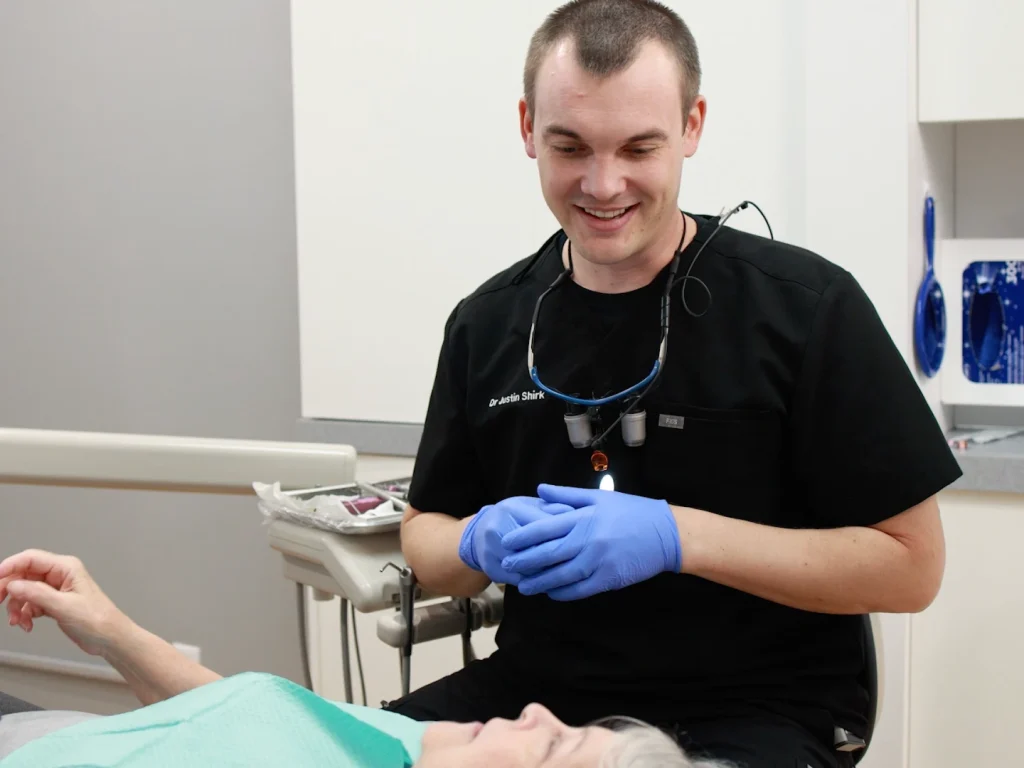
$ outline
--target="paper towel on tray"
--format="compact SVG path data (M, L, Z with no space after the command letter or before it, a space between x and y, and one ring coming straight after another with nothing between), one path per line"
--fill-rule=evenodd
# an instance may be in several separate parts
M270 484L254 482L253 487L258 499L258 507L268 521L278 519L337 532L342 532L355 521L391 516L400 515L401 511L397 509L391 500L383 500L380 505L370 510L355 515L351 510L350 503L361 495L348 495L326 494L314 496L310 498L298 498L283 492L279 483Z

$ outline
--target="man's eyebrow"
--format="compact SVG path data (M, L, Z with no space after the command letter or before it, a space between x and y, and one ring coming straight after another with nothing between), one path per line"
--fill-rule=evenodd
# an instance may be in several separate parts
M582 137L577 133L568 128L557 125L550 125L545 128L544 133L545 136L561 136L583 141Z
M652 129L650 130L636 135L630 138L626 143L636 143L653 140L658 141L668 141L668 135L663 131L659 129Z
M651 129L630 137L625 143L629 144L652 140L661 141L667 141L668 137L666 133L659 129ZM548 137L555 136L560 136L582 141L582 137L576 132L568 128L557 125L549 125L544 130L544 135Z

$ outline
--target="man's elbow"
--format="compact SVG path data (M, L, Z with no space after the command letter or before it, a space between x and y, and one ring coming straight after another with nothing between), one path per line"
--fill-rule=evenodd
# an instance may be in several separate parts
M422 514L408 504L399 526L399 539L401 552L408 565L415 570L417 557L417 547L413 545L421 521L417 520Z
M438 514L425 513L408 506L400 527L400 540L403 557L415 575L418 585L432 596L465 597L475 597L487 587L490 581L484 574L469 570L463 566L457 555L458 541L461 534L461 524L459 520Z
M921 613L931 606L938 594L938 587L928 584L920 584L915 589L906 591L895 604L889 606L887 612L912 614Z
M945 564L944 557L940 554L934 558L934 562L930 564L926 573L922 578L918 591L916 604L911 612L918 613L928 608L936 599L940 591L943 579Z
M932 605L939 593L943 579L945 564L944 552L938 551L923 557L915 558L902 590L892 590L890 593L896 600L894 605L888 607L887 612L913 614L922 612Z
M891 572L895 583L890 584L881 602L886 603L883 612L898 613L920 613L927 609L936 599L942 584L946 559L945 540L936 497L932 497L906 511L874 527L886 534L898 545L893 551L899 553L890 561L894 567Z

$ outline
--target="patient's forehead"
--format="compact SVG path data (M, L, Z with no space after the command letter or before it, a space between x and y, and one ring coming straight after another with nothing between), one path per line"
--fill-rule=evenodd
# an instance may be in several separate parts
M537 756L536 752L520 749L515 732L510 732L505 740L483 746L471 743L456 747L424 750L420 759L415 763L414 768L601 768L609 752L624 737L620 734L601 726L591 726L586 729L586 739L571 737L562 742L546 759Z
M564 758L557 756L563 762L554 761L552 765L562 768L599 768L607 755L624 736L601 726L591 726L586 729L586 738L579 743L571 752L567 752Z

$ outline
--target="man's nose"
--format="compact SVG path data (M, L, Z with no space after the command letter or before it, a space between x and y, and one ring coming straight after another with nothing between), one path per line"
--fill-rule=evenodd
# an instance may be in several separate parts
M613 199L626 190L625 177L618 164L614 159L595 156L590 158L582 182L581 191L596 202L605 202Z

